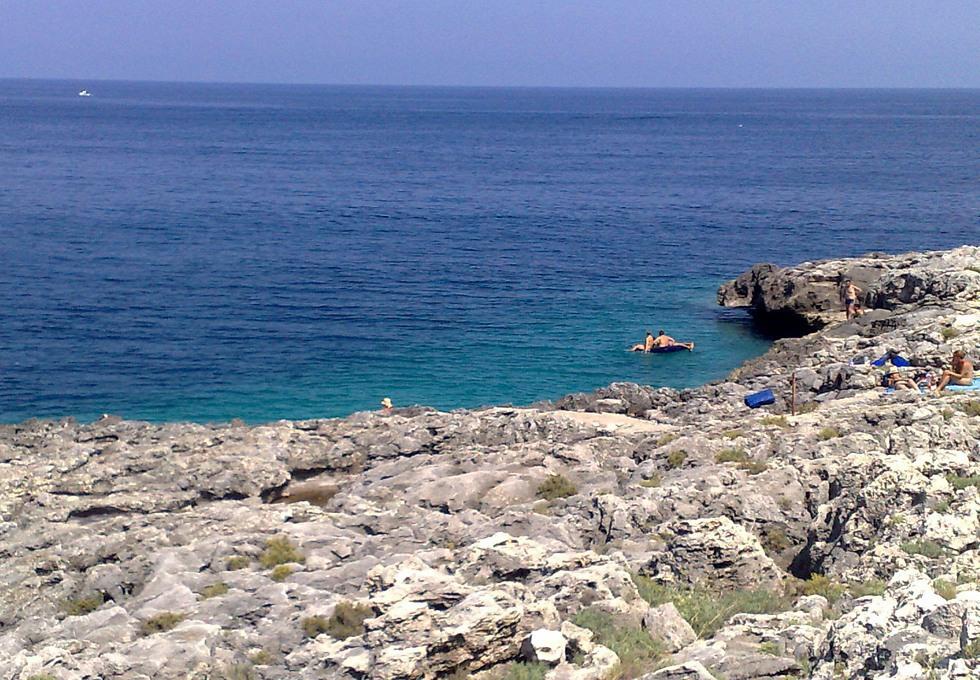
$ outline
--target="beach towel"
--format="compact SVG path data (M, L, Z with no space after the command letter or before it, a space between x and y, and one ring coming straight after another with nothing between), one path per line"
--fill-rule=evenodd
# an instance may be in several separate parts
M974 378L972 385L954 385L952 384L947 386L946 389L950 391L961 392L980 391L980 378Z

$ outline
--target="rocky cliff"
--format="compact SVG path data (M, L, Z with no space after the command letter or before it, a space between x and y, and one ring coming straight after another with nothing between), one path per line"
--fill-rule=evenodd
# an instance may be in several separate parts
M665 679L834 678L980 678L980 392L933 397L913 392L885 393L871 360L894 350L921 367L940 368L953 348L980 348L980 247L943 252L756 268L718 291L721 304L749 306L761 317L817 332L776 342L771 351L734 372L727 381L681 392L621 383L540 406L445 413L420 408L326 420L247 425L148 424L107 417L92 423L34 421L0 427L0 679L292 678ZM852 277L865 291L867 314L848 324L835 309L840 277ZM746 394L766 386L779 396L774 406L750 411L741 402ZM800 414L790 415L790 376L795 374Z

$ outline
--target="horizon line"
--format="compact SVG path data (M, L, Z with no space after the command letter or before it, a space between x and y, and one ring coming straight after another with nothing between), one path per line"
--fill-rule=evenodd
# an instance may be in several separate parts
M288 82L234 80L176 80L158 79L54 77L10 76L0 75L0 81L72 82L171 84L214 85L244 85L298 87L400 88L439 89L511 89L596 90L910 90L963 91L980 90L980 86L890 85L533 85L501 84L440 84L354 83L300 81Z

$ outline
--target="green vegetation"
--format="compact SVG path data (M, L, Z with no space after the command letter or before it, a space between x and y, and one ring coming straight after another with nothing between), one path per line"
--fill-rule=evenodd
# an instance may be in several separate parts
M254 680L255 676L254 670L250 664L240 663L225 665L223 672L223 680Z
M944 408L941 413L942 416L945 422L950 421L955 413L952 409Z
M538 514L547 516L551 516L551 507L549 501L540 500L535 502L532 506L532 511Z
M962 476L951 474L946 475L947 480L954 489L958 490L962 490L972 486L980 488L980 475L966 476Z
M293 569L290 565L282 564L277 566L270 572L270 577L273 581L280 582L284 581L287 578L293 573Z
M957 592L957 587L955 583L944 579L937 579L932 582L933 588L937 594L947 600L955 599Z
M242 555L231 556L226 562L225 567L226 570L231 571L243 569L248 567L250 563L250 559L246 556Z
M47 673L43 673L41 674L35 674L28 677L27 680L59 680L55 676Z
M792 604L791 599L772 591L758 590L720 591L705 588L679 587L659 584L646 577L634 575L634 581L642 598L654 607L672 601L681 615L692 627L699 637L706 638L710 637L734 615L740 613L750 613L755 614L780 612L789 609Z
M655 488L660 486L662 482L662 476L658 474L653 474L650 478L642 480L639 485L646 488Z
M679 439L679 435L674 433L669 433L662 436L658 439L656 443L657 447L662 447L667 445L678 439Z
M768 469L768 464L764 461L749 460L738 464L739 469L746 471L749 475L756 475L760 474Z
M790 424L785 416L774 416L770 415L762 418L760 422L764 426L768 427L772 426L785 429L790 427Z
M820 574L812 574L809 579L798 581L795 588L796 592L800 595L819 595L825 597L831 606L837 603L840 598L849 591L847 585L839 582L833 581L824 575Z
M744 462L748 460L748 455L744 449L736 447L723 450L716 454L715 459L716 463L740 462Z
M268 651L263 649L252 653L249 657L250 662L257 666L264 665L268 665L272 663L274 659L272 654Z
M621 658L616 677L627 678L634 678L652 670L656 663L666 652L664 645L638 626L625 625L617 621L611 614L592 608L581 611L572 618L573 623L594 633L596 642L607 647L616 653Z
M328 621L326 617L317 615L303 618L300 623L302 629L305 636L309 638L315 638L327 631Z
M978 638L963 647L961 651L963 658L968 659L976 659L980 658L980 638Z
M941 335L944 340L948 340L953 339L961 335L961 331L954 327L950 326L948 327L944 327L941 331Z
M773 656L781 656L780 646L775 642L764 642L759 645L759 652Z
M851 584L849 587L849 591L852 597L856 598L868 596L880 596L885 592L886 584L884 581L877 579L870 579L864 582Z
M314 617L304 620L304 631L307 631L305 622L315 618L318 626L322 625L320 632L325 632L336 639L341 640L361 635L365 632L364 622L374 615L372 609L367 605L342 601L337 603L331 616L327 619L320 617ZM308 637L316 636L307 633Z
M723 431L722 436L727 439L736 439L744 435L744 432L740 428L736 428Z
M841 432L836 428L829 426L827 426L820 429L817 435L818 440L823 441L827 441L841 436Z
M228 592L229 588L224 582L219 582L203 587L199 593L201 599L207 599L224 595Z
M502 677L502 680L544 680L546 674L551 668L549 665L541 663L516 662L507 665L505 673Z
M911 555L921 555L929 558L934 559L944 556L946 552L945 548L941 545L934 541L928 540L921 540L917 541L903 542L901 545L902 550Z
M975 417L980 416L980 400L968 400L957 405L960 410L969 416Z
M554 474L549 476L538 488L536 493L538 497L549 501L576 495L577 489L572 482L562 475L558 474Z
M90 613L98 609L104 602L104 595L101 593L96 593L90 596L67 600L63 603L62 608L67 616L82 616Z
M944 514L949 511L950 506L950 502L947 500L942 500L937 502L936 502L933 508L935 512Z
M143 622L141 626L141 633L146 636L161 632L165 632L172 629L185 619L185 615L174 612L163 612Z
M669 468L674 469L680 468L686 460L687 456L687 451L683 449L679 449L669 452L666 459Z
M302 553L297 550L286 537L274 537L267 541L266 548L260 556L259 560L261 565L266 568L272 568L278 565L289 563L302 563L306 560Z
M793 545L783 529L777 526L770 526L765 529L761 538L761 542L768 551L774 554L778 554L788 549Z

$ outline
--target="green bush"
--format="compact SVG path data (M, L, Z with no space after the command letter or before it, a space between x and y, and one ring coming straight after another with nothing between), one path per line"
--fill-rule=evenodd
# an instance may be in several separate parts
M372 609L367 605L342 601L337 603L331 616L326 621L324 631L335 639L342 640L361 635L365 632L364 622L374 615Z
M82 616L90 613L98 609L104 602L104 595L101 593L96 593L90 596L65 601L62 607L67 616Z
M261 565L266 568L271 568L281 564L292 563L301 563L305 562L305 558L302 553L297 550L286 537L274 537L267 541L266 548L261 555L259 559Z
M55 676L47 673L43 673L41 674L35 674L28 677L27 680L59 680Z
M163 612L143 622L141 626L141 633L146 636L161 632L165 632L171 630L186 618L184 614L173 612Z
M947 480L954 489L958 490L962 490L972 486L980 488L980 475L966 476L961 476L953 474L948 474L946 477Z
M955 414L953 410L948 408L944 408L941 413L942 416L945 422L950 421Z
M223 675L223 680L255 680L255 674L251 665L242 663L230 664L224 666Z
M964 646L961 651L963 658L968 659L976 659L980 658L980 638L978 638Z
M537 492L538 497L549 501L576 495L577 489L572 482L562 475L558 474L548 475L546 480L539 485Z
M657 447L662 447L667 445L678 439L680 435L673 433L669 433L662 436L658 439L656 443Z
M789 548L793 545L783 528L776 526L769 526L763 532L761 539L763 546L773 553L777 554L781 553Z
M836 428L829 426L820 429L817 435L817 439L821 441L827 441L841 436L840 431Z
M542 663L515 662L507 665L505 674L503 675L502 680L544 680L547 673L551 668L549 665Z
M723 431L722 436L727 439L736 439L744 435L744 432L740 428L736 428Z
M642 576L635 576L634 581L641 596L654 607L672 601L679 613L692 627L699 637L706 638L711 637L734 615L740 613L761 614L785 611L792 606L792 599L775 592L761 589L753 590L720 591L708 588L679 587L659 584L649 578Z
M736 447L723 450L716 454L715 459L716 463L740 462L744 462L748 460L748 455L744 449Z
M274 659L272 654L268 651L263 649L252 653L249 657L250 662L257 666L266 665L270 665Z
M810 401L802 404L798 405L797 410L797 414L806 414L814 412L819 408L820 404L815 401Z
M225 565L225 569L231 571L243 569L248 567L250 563L250 559L246 556L242 555L238 555L228 558Z
M686 460L687 456L687 450L680 449L669 452L666 458L667 464L669 468L674 469L680 468Z
M767 654L773 656L782 656L780 648L778 644L774 642L764 642L759 645L759 651L764 654Z
M960 410L969 416L974 416L972 417L980 416L980 400L969 400L956 405Z
M202 588L199 594L202 599L207 599L224 595L228 592L229 588L224 582L220 582L211 584Z
M961 335L961 331L959 329L949 326L951 327L944 327L941 331L941 335L944 340L948 340L953 339Z
M305 636L309 638L315 638L327 631L328 621L326 617L317 615L303 618L300 623L301 628Z
M653 474L650 478L646 479L640 481L640 486L648 488L655 488L660 486L662 482L662 476L658 474Z
M848 587L846 584L834 581L821 574L812 574L809 579L796 582L794 590L799 595L819 595L825 597L832 607L844 594L848 592Z
M609 648L619 656L620 662L618 671L619 677L634 678L652 670L656 663L667 652L663 644L638 626L619 623L611 614L592 608L579 611L571 620L574 624L592 631L596 642Z
M945 555L946 551L944 547L934 541L928 540L919 540L917 541L904 542L901 545L902 550L911 555L921 555L933 559L939 558Z
M784 429L789 428L790 424L785 416L774 416L770 415L768 416L764 416L760 421L763 426L772 426L782 428Z
M942 597L947 600L952 600L956 598L957 592L957 587L955 583L942 579L936 579L933 583L933 589Z
M878 579L870 579L861 583L849 584L849 591L851 596L856 598L868 596L880 596L886 591L886 583Z
M282 564L273 568L270 574L270 578L274 581L279 582L283 581L293 573L293 569L290 565Z
M758 461L752 460L743 462L738 465L739 469L745 471L750 475L756 475L760 474L768 469L768 464L764 461Z

